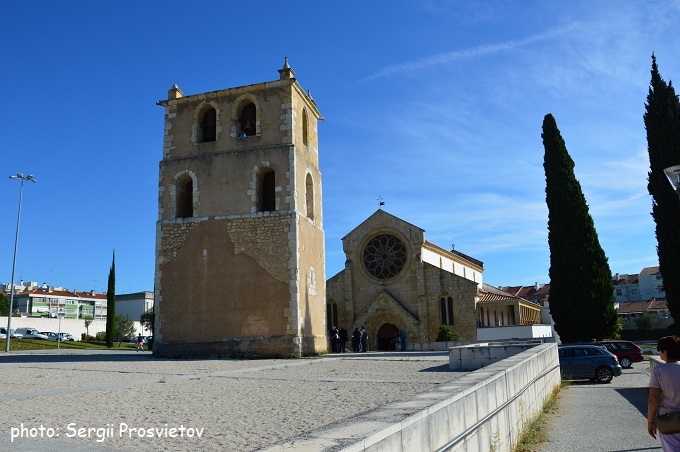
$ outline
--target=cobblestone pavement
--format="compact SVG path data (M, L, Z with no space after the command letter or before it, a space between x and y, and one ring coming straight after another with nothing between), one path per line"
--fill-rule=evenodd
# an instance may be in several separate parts
M649 376L649 366L647 361L635 364L629 369L623 369L623 374L619 377L615 377L610 384L597 384L586 381L574 381L560 392L559 406L555 414L549 415L549 442L542 444L541 451L547 452L578 451L596 452L661 451L660 442L647 435L646 422Z

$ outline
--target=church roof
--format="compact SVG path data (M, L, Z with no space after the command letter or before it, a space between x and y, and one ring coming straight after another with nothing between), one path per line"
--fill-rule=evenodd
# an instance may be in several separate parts
M414 225L381 209L377 209L374 213L344 236L342 239L343 240L354 233L357 229L361 228L364 224L369 222L374 219L380 217L386 217L397 220L409 226L418 230L424 234L425 230Z
M484 265L482 261L478 260L456 250L452 250L448 251L428 241L425 241L424 246L434 251L453 256L454 260L461 261L459 260L467 261L464 263L472 264L475 266L479 267L480 270L483 270Z

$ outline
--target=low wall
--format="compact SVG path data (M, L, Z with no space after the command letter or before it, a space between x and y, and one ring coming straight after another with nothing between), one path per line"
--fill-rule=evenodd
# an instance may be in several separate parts
M53 318L31 317L12 317L11 322L11 328L15 330L19 328L35 328L41 331L59 332L59 319ZM71 333L77 340L80 340L81 334L86 332L86 330L83 319L61 319L61 332ZM95 336L97 332L106 332L106 320L94 320L89 327L89 335ZM136 334L150 335L148 331L142 333L142 327L140 321L134 321ZM7 317L0 317L0 326L7 328Z
M479 344L456 347L452 347L449 351L449 369L456 371L473 371L484 367L512 356L536 346L537 343L528 343L520 344Z
M477 340L503 340L523 338L545 338L547 343L548 342L554 341L551 326L544 324L537 324L533 325L521 325L505 326L482 328L477 328Z
M530 339L524 339L487 340L463 341L441 342L408 343L406 347L407 351L447 351L454 347L473 345L505 345L512 344L533 343L534 345L543 342L553 342L548 338L534 338Z
M357 452L361 451L382 452L435 451L511 451L513 445L517 443L523 424L541 411L545 401L560 382L559 362L556 343L542 344L468 374L413 397L388 404L376 410L356 416L350 419L264 449L268 451L304 450Z

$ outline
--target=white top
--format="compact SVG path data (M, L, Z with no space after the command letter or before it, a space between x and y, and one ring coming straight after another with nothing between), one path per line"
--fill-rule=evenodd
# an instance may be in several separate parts
M658 410L660 415L675 411L680 411L680 362L671 362L658 365L652 369L650 381L650 387L661 389L662 393L661 401Z

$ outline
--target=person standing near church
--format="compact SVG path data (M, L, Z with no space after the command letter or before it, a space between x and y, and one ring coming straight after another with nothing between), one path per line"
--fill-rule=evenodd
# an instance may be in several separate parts
M366 352L367 350L367 344L368 334L366 329L362 325L361 329L360 350L362 352Z
M331 345L331 353L337 353L338 351L338 341L339 337L337 328L334 325L329 332L330 339Z
M339 331L339 352L341 353L345 353L346 345L346 344L348 340L348 334L347 330L343 327L341 327Z
M361 333L358 328L356 326L352 334L352 349L354 353L358 353L360 350L360 345Z

